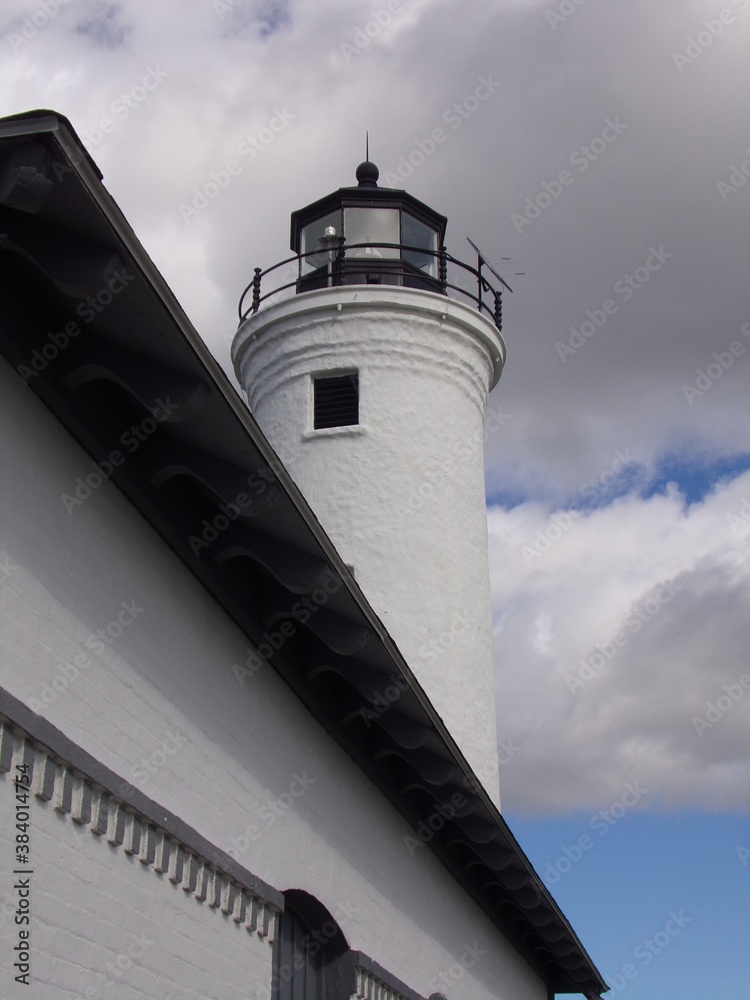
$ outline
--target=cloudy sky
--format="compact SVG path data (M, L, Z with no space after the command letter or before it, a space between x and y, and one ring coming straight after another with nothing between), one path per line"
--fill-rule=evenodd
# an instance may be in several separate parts
M750 0L196 0L192 3L4 0L0 17L0 115L46 106L67 115L101 169L109 189L212 351L229 372L228 343L236 327L236 301L255 268L287 255L289 212L353 180L366 132L384 183L401 186L448 216L448 250L470 259L467 234L507 276L515 292L505 300L506 370L488 405L504 418L486 440L487 493L496 641L499 735L512 749L501 776L503 804L512 826L617 994L640 1000L747 998L750 877L750 694L750 625L750 297L748 290L750 139L748 55Z

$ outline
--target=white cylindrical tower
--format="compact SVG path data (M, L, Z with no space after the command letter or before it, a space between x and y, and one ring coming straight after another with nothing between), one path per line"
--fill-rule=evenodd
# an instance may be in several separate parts
M232 346L234 366L252 412L340 552L487 791L499 803L493 651L483 459L483 416L488 394L500 375L506 352L498 325L476 308L446 295L445 219L404 192L376 187L377 168L367 162L358 168L359 186L341 190L292 216L292 248L301 255L297 295L259 307L260 277L256 275L254 308L241 323Z

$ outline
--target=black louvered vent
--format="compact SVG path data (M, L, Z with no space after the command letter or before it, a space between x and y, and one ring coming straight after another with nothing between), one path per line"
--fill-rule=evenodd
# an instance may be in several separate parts
M343 426L356 425L359 421L359 388L358 371L343 375L314 378L314 428L318 429Z

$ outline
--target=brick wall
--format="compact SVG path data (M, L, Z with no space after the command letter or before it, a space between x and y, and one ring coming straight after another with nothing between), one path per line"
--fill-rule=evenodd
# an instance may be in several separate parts
M270 984L272 948L277 911L252 894L248 894L173 839L157 833L137 812L124 813L124 804L94 788L44 751L16 735L11 760L3 760L0 820L0 842L4 846L0 878L3 885L2 932L4 996L29 995L23 983L15 979L26 971L8 959L18 941L19 928L29 927L31 996L45 1000L76 996L90 999L138 996L183 998L189 1000L211 997L246 1000L248 992ZM16 834L13 780L21 773L28 774L31 794L24 799L32 830L27 863L21 864L10 851ZM16 923L19 884L26 886L31 923ZM2 734L3 749L8 748L8 726Z

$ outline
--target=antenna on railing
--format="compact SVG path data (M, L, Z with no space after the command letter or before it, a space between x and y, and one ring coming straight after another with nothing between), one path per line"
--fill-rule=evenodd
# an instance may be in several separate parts
M484 254L472 240L467 236L466 239L477 253L479 261L479 265L478 270L481 270L481 264L485 263L492 273L501 283L501 284L511 292L513 292L513 290L495 269ZM525 272L516 272L516 276L521 276ZM504 260L509 260L512 258L501 258Z

